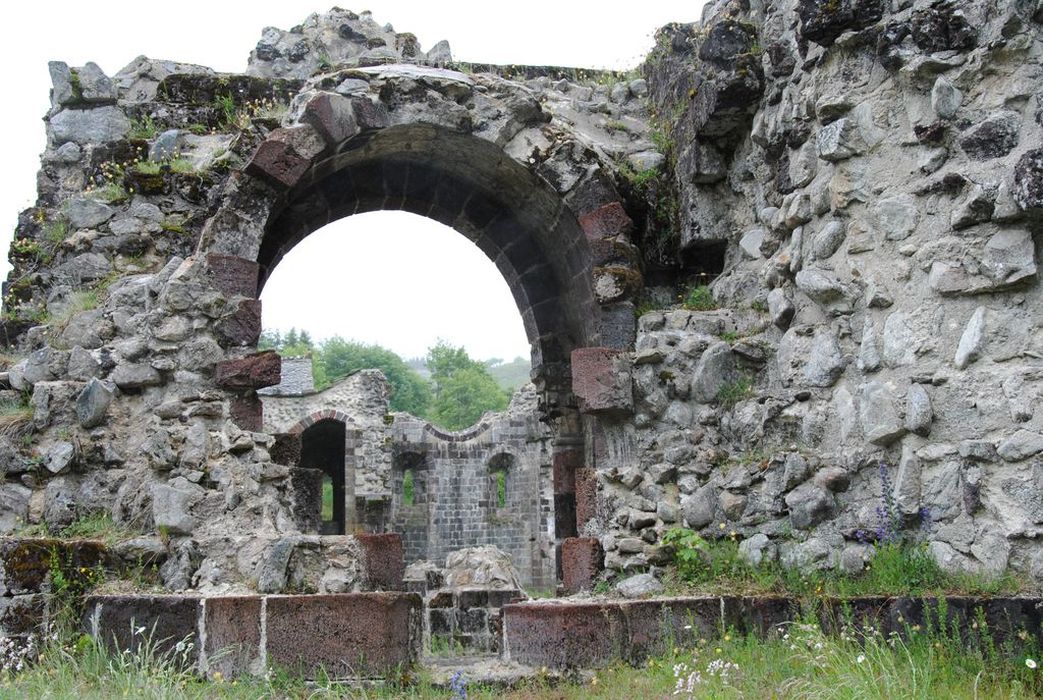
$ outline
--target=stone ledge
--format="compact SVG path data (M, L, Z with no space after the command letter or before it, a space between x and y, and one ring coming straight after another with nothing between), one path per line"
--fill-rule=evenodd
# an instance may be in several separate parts
M506 605L503 610L506 659L520 664L557 669L602 667L620 659L636 665L675 646L693 646L701 639L712 639L727 630L761 636L775 635L780 627L797 620L814 619L828 632L835 634L848 619L858 627L871 625L883 635L906 633L909 626L920 625L925 628L939 617L939 598L868 596L848 599L820 598L809 604L784 596L717 597L683 597L640 600L612 600L606 599L543 601ZM1030 642L1043 638L1043 598L954 596L944 598L945 628L958 630L968 641L975 633L973 624L980 616L996 644Z

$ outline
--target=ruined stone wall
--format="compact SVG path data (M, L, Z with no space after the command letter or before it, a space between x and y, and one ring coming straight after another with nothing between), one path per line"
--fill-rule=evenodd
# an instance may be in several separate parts
M731 1L711 5L702 24L666 26L643 69L645 78L542 68L517 72L445 70L447 47L421 52L414 39L342 9L315 16L288 32L266 29L246 75L221 75L202 67L139 58L111 79L95 67L52 64L53 94L35 206L21 213L4 294L3 333L12 344L1 451L0 528L43 522L55 529L99 510L159 538L170 554L163 578L169 588L285 586L290 578L332 590L354 587L355 542L305 535L315 483L290 464L264 423L256 390L279 382L279 359L255 350L260 328L259 288L286 250L323 223L359 211L399 207L434 217L473 239L496 261L515 294L532 344L539 407L553 437L535 442L525 469L553 466L553 491L539 493L541 532L558 542L580 533L596 538L612 571L663 561L658 538L675 523L743 539L743 551L803 566L861 568L884 505L888 526L922 538L947 568L1043 574L1043 553L1035 542L1043 516L1042 339L1038 266L1043 188L1040 9L1033 0L792 0L774 3ZM661 309L690 281L710 281L716 310ZM485 458L466 454L475 479Z
M111 78L94 66L51 65L53 88L36 205L21 214L4 291L3 335L11 344L4 402L15 417L0 443L2 526L8 533L26 523L45 524L55 533L78 518L104 511L122 525L160 536L170 554L163 578L169 588L286 586L286 571L334 550L314 580L330 580L329 589L355 585L321 577L324 566L351 570L352 543L301 539L309 530L315 480L290 464L271 433L265 433L257 390L279 382L279 357L254 351L260 330L259 288L284 250L325 221L367 207L416 208L459 228L501 264L524 307L547 417L572 411L567 388L567 351L590 336L623 346L632 335L633 250L622 245L592 262L577 218L607 206L607 234L627 233L618 194L607 176L605 150L591 146L572 121L612 146L613 157L644 151L651 145L638 126L624 137L607 125L608 86L587 89L543 75L524 85L493 74L473 75L419 66L447 61L446 46L418 55L415 40L374 24L370 17L336 9L288 32L266 31L246 75L218 74L204 67L140 58ZM299 232L295 216L311 216L322 192L290 210L288 188L302 178L313 184L378 143L389 153L389 166L370 164L350 202L328 201L323 220ZM507 216L466 176L477 166L499 178L497 196L515 193ZM614 97L615 113L643 114L640 80ZM416 162L394 150L411 138L430 153L430 162ZM591 291L594 273L606 281L597 300ZM556 104L578 119L553 118ZM406 186L412 187L388 200L387 188ZM281 225L274 244L261 240Z
M779 556L787 564L861 571L874 538L904 536L923 540L946 569L996 572L1010 567L1037 578L1043 573L1043 552L1036 541L1043 518L1043 414L1043 292L1039 284L1043 47L1038 2L827 2L798 0L778 3L726 2L709 7L703 23L664 27L645 66L655 111L672 139L681 257L694 262L722 250L723 273L710 285L718 311L655 310L640 317L635 353L602 361L600 370L620 383L615 397L592 392L598 495L587 533L602 536L608 568L627 569L663 559L655 542L665 527L684 524L715 536L734 533L754 560Z
M402 534L408 564L417 559L427 559L442 567L449 553L471 546L492 545L509 554L525 588L547 590L555 588L555 567L554 496L551 465L551 431L539 422L535 395L530 386L518 391L506 413L486 415L477 425L458 433L444 433L411 416L398 414L391 429L392 447L398 457L393 463L391 531ZM402 504L402 465L417 464L413 472L419 486L413 507ZM496 469L505 469L505 504L498 505Z
M526 588L553 589L555 576L553 489L551 482L551 432L539 422L535 392L530 384L517 392L505 413L486 414L476 425L458 432L445 432L409 414L388 414L389 386L380 371L366 370L353 374L325 390L301 396L264 395L265 431L272 433L298 433L314 421L328 419L343 421L355 437L345 461L346 473L354 476L357 528L401 534L406 564L425 559L443 567L448 554L471 546L494 545L509 555ZM505 504L498 503L496 470L506 470ZM407 469L412 470L413 503L405 502L403 480Z

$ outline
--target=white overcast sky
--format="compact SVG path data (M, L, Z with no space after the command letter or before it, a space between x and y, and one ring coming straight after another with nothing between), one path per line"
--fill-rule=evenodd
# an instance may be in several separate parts
M309 237L285 258L270 280L263 297L266 328L305 327L316 339L336 335L384 344L405 357L418 356L439 337L467 348L472 357L527 357L528 347L516 307L496 269L475 247L453 231L419 217L398 213L378 213L341 220ZM1 245L6 252L19 212L35 201L35 176L45 139L41 119L49 107L47 60L61 60L75 66L94 60L111 76L139 55L206 65L221 71L240 72L265 26L287 29L331 5L283 1L226 2L221 0L164 2L15 1L3 2L0 17L6 35L0 45L0 83L5 94L0 119L3 128L5 157L0 190ZM359 6L340 0L340 5L356 11L371 10L376 21L416 35L425 51L440 39L448 39L455 58L464 61L628 69L636 66L652 46L654 30L670 21L690 22L699 18L702 1L648 0L636 3L590 3L535 0L510 4L494 2L380 0ZM4 258L0 272L5 277L9 266Z

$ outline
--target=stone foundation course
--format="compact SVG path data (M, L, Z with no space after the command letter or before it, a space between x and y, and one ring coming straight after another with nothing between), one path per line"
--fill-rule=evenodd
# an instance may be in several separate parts
M818 624L827 632L838 633L847 625L850 634L862 634L868 625L885 637L893 633L906 636L912 628L955 630L967 644L978 643L986 631L996 645L1030 643L1043 639L1043 602L1038 598L986 598L957 596L945 598L867 597L844 599L828 598L801 601L790 597L745 597L663 598L633 601L585 600L532 601L503 607L504 658L534 668L571 669L602 667L620 659L635 665L676 648L693 648L728 633L764 637L784 634L790 625L800 621Z
M87 598L85 618L89 633L113 649L138 649L148 641L161 653L177 653L188 648L182 657L203 674L220 673L227 678L250 673L264 673L269 667L278 668L312 679L322 672L336 678L357 679L385 677L416 663L420 659L422 634L422 605L419 595L407 593L358 593L350 594L206 597L194 596L94 596Z

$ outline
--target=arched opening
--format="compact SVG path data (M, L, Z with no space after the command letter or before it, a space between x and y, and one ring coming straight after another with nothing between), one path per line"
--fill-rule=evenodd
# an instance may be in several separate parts
M412 120L412 113L403 113L377 126L365 126L335 144L325 132L326 147L307 158L307 164L285 179L276 174L283 162L253 163L247 171L276 186L277 195L269 197L263 233L251 241L241 212L215 218L227 232L212 251L234 253L256 261L259 294L284 256L311 233L335 220L371 211L402 210L433 219L454 229L474 244L493 262L508 285L522 319L531 354L539 417L550 429L546 451L556 459L559 451L575 452L585 443L584 428L573 397L570 361L574 349L604 344L624 348L632 332L633 312L629 302L600 307L594 296L593 267L615 244L602 240L616 231L626 232L628 219L602 178L577 173L569 186L536 176L538 168L524 165L521 155L508 155L502 143L460 130ZM464 536L457 541L441 541L444 501L457 485L425 474L425 468L404 463L396 456L388 496L392 512L388 528L403 535L407 562L423 554L422 541L438 550L477 545L480 538ZM568 479L554 479L554 498L540 497L534 478L531 487L518 488L543 523L520 540L530 551L544 553L547 538L559 549L562 538L576 535L574 508L567 514L568 524L555 514L560 498L569 499ZM401 488L412 468L413 505L404 504ZM515 490L509 471L503 475L503 498L508 505ZM482 484L488 478L484 460L467 467ZM525 463L549 474L550 458L537 457ZM594 212L600 218L581 226L576 212ZM458 494L469 502L486 496L484 489ZM563 193L578 182L586 182L569 195L574 201L567 203ZM268 153L286 153L286 146L274 142ZM454 435L446 439L450 442L473 438Z
M393 457L391 493L391 530L402 535L405 562L427 559L429 551L430 517L429 498L429 471L427 461L424 455L416 452L402 452Z
M315 469L323 471L320 519L320 533L325 534L346 534L346 496L345 492L346 468L345 458L346 428L343 422L335 420L322 420L304 429L301 435L301 448L300 467Z
M337 153L315 163L286 198L280 211L270 218L257 255L260 292L281 259L306 236L330 222L354 214L380 210L403 210L431 218L454 229L476 244L498 268L509 287L522 318L531 353L534 375L540 383L552 382L556 391L567 391L567 369L570 350L590 344L596 333L598 315L592 291L589 246L576 220L560 198L494 143L427 124L408 124L362 134L345 142ZM548 417L557 415L557 406L545 405Z

